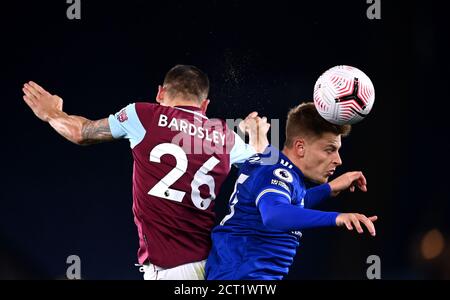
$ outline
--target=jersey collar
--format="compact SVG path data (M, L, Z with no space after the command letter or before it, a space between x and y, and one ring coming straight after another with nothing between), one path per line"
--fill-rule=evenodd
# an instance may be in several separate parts
M279 161L282 159L292 165L292 170L293 170L302 178L304 178L305 177L301 170L281 151L271 146L269 146L277 150L279 153L280 158Z
M178 109L187 112L193 113L193 114L201 117L205 119L208 119L203 113L201 110L201 108L193 106L186 106L178 105L173 107L176 109Z

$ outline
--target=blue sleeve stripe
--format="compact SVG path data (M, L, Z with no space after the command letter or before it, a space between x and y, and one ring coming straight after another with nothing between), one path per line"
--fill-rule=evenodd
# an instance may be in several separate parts
M260 200L262 196L263 196L268 193L275 193L280 194L288 198L289 202L291 202L291 196L288 194L279 190L270 188L268 189L266 189L259 193L259 195L257 197L255 203L257 207L258 205Z

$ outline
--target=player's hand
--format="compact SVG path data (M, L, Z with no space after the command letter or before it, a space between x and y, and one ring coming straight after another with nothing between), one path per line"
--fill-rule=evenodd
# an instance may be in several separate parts
M255 149L258 153L262 153L266 148L269 144L267 137L268 130L270 129L270 125L267 121L267 117L259 117L257 112L251 112L239 125L240 130L248 134L250 139L250 143Z
M242 121L239 124L239 129L244 133L248 134L250 129L251 124L256 125L256 123L254 119L258 116L258 113L256 112L252 112Z
M262 136L265 136L270 128L270 124L267 122L267 118L266 117L262 117L262 118L258 116L258 112L251 112L245 119L239 123L239 128L241 131L246 133L250 135L251 134Z
M56 95L52 95L40 86L32 81L24 84L23 89L24 94L23 99L26 103L32 110L37 117L43 121L48 122L52 116L62 112L63 101L60 97Z
M331 190L331 196L336 196L342 191L348 189L354 193L356 185L362 192L367 192L367 181L363 173L359 171L353 172L348 172L329 182Z
M353 230L353 228L356 228L357 232L361 234L364 232L363 229L362 224L364 225L372 236L376 235L375 227L373 223L378 219L377 216L367 217L365 215L356 213L340 213L336 219L336 225L340 227L344 226L349 230Z

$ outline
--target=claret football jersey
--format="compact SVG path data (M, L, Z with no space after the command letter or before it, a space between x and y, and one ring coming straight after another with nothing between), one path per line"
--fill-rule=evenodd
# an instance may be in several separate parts
M244 142L236 133L228 128L225 121L217 119L208 119L199 108L184 106L171 107L148 103L135 103L129 105L116 114L109 117L109 125L114 138L124 138L129 140L134 160L133 175L133 213L139 236L138 260L142 264L148 262L163 268L170 268L180 265L206 259L211 247L210 233L215 221L214 200L218 194L221 186L229 172L232 164L241 163L254 154L255 150Z

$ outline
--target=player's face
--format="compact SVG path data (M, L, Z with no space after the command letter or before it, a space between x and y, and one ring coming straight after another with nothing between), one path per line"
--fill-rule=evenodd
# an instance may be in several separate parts
M310 139L305 141L305 150L303 159L303 167L302 171L306 177L315 182L320 183L327 183L329 178L333 174L338 166L342 164L342 162L339 154L339 150L341 146L341 136L330 133L325 133L320 138Z

